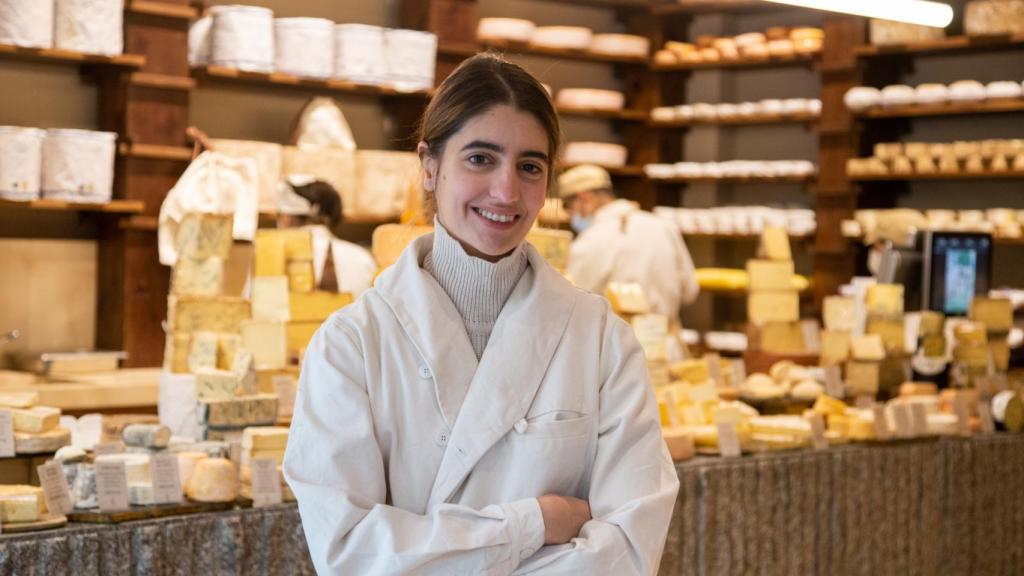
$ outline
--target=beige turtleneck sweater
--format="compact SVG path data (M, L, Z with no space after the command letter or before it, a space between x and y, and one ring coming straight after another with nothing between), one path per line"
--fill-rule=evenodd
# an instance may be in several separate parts
M467 254L461 244L435 218L434 235L432 250L424 257L423 267L439 284L452 301L462 318L471 344L478 360L482 355L496 321L506 301L528 265L527 256L521 244L509 255L494 263Z

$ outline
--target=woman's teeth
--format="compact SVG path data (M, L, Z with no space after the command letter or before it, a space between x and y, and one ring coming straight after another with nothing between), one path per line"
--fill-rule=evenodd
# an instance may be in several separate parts
M501 215L490 212L482 209L476 208L477 213L487 219L495 222L504 223L512 222L517 217L514 215Z

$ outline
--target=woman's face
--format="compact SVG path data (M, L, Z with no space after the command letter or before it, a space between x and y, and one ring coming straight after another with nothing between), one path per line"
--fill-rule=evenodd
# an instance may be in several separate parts
M547 157L548 139L544 129L534 116L506 105L499 105L467 121L459 131L450 137L440 158L431 157L425 143L420 143L419 151L423 164L425 189L435 195L439 221L462 245L469 254L495 262L516 248L529 231L544 202L551 159Z

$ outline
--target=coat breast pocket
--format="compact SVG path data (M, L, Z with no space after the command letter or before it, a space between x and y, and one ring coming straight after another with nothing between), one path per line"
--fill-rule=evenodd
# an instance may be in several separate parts
M591 468L591 444L595 439L596 434L593 429L594 416L567 411L556 411L519 420L506 437L511 463L518 471L517 475L522 481L520 488L526 492L521 497L535 497L550 493L578 497Z

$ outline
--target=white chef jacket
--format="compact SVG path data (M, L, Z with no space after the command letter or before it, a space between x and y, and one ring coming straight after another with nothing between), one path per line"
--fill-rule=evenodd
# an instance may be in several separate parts
M694 302L700 289L691 257L678 230L651 213L641 210L633 203L620 198L600 207L594 214L593 223L576 238L571 246L567 273L579 287L597 294L603 294L608 283L613 282L637 283L643 287L651 312L678 319L680 305Z
M454 304L421 264L434 239L431 234L416 239L357 302L332 315L315 334L306 353L284 465L285 478L296 495L311 556L319 574L620 574L656 574L678 488L676 473L661 436L657 407L648 378L643 353L629 326L611 312L606 301L575 288L550 267L532 246L525 246L530 263L502 310L479 364ZM550 492L589 500L593 517L570 544L543 547L544 525L537 498Z
M315 225L310 226L313 236L313 251L315 280L319 285L324 270L329 246L334 269L338 292L346 292L358 297L371 286L377 271L377 264L371 253L361 246L335 237L326 226Z

